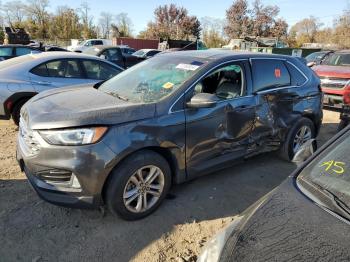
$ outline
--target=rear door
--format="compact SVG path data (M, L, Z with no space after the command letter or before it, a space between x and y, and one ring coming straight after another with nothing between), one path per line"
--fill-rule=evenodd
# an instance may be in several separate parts
M304 99L305 97L298 87L303 85L307 80L294 66L284 59L277 59L253 58L251 61L253 80L253 91L256 95L257 103L256 114L257 116L254 130L252 134L252 138L258 145L267 146L278 146L277 135L286 130L300 114L300 110L306 108Z
M186 101L190 101L191 97L198 93L206 93L215 94L219 100L215 107L203 108L185 108L186 122L186 160L187 172L190 177L196 176L202 173L206 173L233 163L232 161L245 155L248 147L255 116L255 99L250 93L249 86L250 74L249 67L245 66L247 63L243 61L227 63L219 67L196 84L186 95Z

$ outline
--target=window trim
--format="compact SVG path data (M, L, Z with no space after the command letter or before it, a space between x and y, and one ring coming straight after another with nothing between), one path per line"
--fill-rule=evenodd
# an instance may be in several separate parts
M288 63L294 67L297 70L304 76L306 80L305 81L302 85L298 86L292 85L283 87L279 87L266 90L264 90L256 92L256 94L264 94L268 93L272 91L272 92L289 88L300 88L306 85L309 81L310 80L303 71L300 70L295 64L291 62L286 59L284 60L287 64ZM282 60L281 58L280 60ZM288 71L288 68L287 69Z
M259 91L253 91L254 94L263 94L272 91L279 90L287 88L289 88L293 87L291 84L291 75L287 67L284 63L287 62L287 59L281 58L270 58L272 57L266 58L260 57L258 58L252 58L248 59L250 60L251 69L252 67L253 69L252 60L273 60L282 61L282 62L285 67L287 71L290 76L290 85L283 86L279 87L272 88ZM254 76L252 71L252 75L253 85L254 87Z
M173 102L169 108L168 113L169 114L185 111L185 109L178 110L174 111L172 111L172 109L178 101L188 93L190 89L195 87L198 83L199 82L210 74L215 70L220 67L224 65L236 62L245 62L249 61L249 58L244 58L240 59L236 59L223 62L213 67L201 76L193 83ZM247 95L243 97L250 97L254 95L247 94ZM227 100L221 100L217 103L229 101ZM247 75L245 79L247 80ZM245 67L244 70L246 71ZM236 99L238 98L233 98ZM228 99L231 100L233 99Z

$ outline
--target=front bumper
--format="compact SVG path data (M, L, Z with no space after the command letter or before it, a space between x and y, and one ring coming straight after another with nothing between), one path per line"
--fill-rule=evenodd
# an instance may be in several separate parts
M42 139L37 139L40 144L40 150L34 154L28 154L28 150L19 132L17 140L17 160L22 170L26 175L30 183L39 196L43 199L53 204L70 207L81 208L97 208L103 204L102 197L102 191L105 180L112 169L111 163L115 157L115 153L101 141L93 145L77 146L53 146L48 144ZM64 184L57 183L53 183L49 175L51 170L58 171L64 171L73 177L78 180L79 187L72 186L68 183Z

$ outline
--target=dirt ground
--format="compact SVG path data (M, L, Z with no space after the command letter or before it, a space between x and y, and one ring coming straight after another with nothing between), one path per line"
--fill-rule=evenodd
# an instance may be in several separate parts
M281 183L294 169L294 165L278 159L273 153L257 156L243 163L222 171L202 177L194 181L174 187L171 193L172 197L166 200L154 214L142 220L134 222L126 222L108 213L103 217L98 211L70 209L55 206L40 200L28 184L25 177L20 171L15 160L15 149L16 127L9 121L0 121L0 261L121 261L178 261L194 261L206 241L231 221L234 216L238 214L262 196ZM318 141L321 145L335 134L339 116L335 113L325 111L324 122Z

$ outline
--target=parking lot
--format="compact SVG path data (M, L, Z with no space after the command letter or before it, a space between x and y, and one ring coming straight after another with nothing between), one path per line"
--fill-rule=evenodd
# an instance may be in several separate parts
M1 261L89 261L93 256L95 261L194 261L203 246L215 233L226 225L235 216L245 209L259 198L281 183L293 170L295 166L276 157L274 153L257 156L243 163L174 188L162 206L156 212L145 219L133 222L128 222L115 217L108 213L103 217L98 211L88 210L78 210L58 207L40 200L30 187L25 177L20 171L15 160L16 128L10 121L0 121L0 200L0 232L1 238L0 255ZM337 113L324 111L324 120L318 140L319 146L335 134L339 117Z

